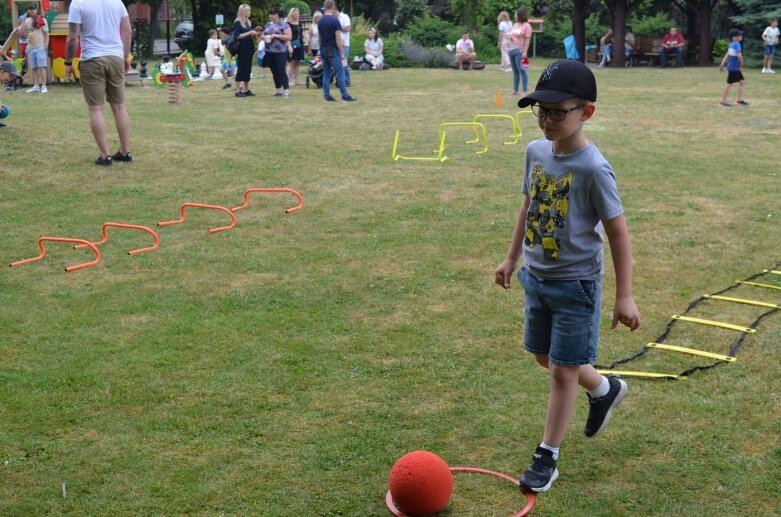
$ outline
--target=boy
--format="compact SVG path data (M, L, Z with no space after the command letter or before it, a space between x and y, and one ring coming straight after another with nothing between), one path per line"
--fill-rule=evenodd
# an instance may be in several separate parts
M38 14L37 4L31 4L28 8L28 15L21 33L27 36L28 44L26 53L32 80L33 87L27 90L27 93L39 92L43 94L47 93L47 77L48 61L49 31L48 24L45 17Z
M207 47L204 54L206 62L208 76L210 80L217 68L221 72L222 78L225 83L222 89L230 89L232 86L229 80L226 72L222 67L222 59L224 55L224 46L218 35L218 31L212 28L209 32L209 38L207 41Z
M0 84L5 85L15 83L21 77L13 63L9 61L0 62ZM0 105L0 118L5 118L8 114L8 108L4 105ZM0 129L8 127L5 123L0 123Z
M772 69L772 60L775 53L775 48L779 38L778 19L773 19L762 34L762 38L764 43L764 60L762 73L775 73Z
M743 63L741 43L743 31L734 28L729 31L728 35L731 40L728 50L719 66L719 71L723 70L726 61L728 74L727 82L724 88L720 105L724 107L729 107L732 105L727 101L727 97L732 84L738 82L738 94L736 104L747 106L750 104L743 99L744 77L740 69Z
M464 32L461 39L458 40L455 47L457 68L460 70L465 70L469 68L476 59L476 53L474 44L470 37L470 32Z
M533 93L518 102L520 108L531 106L545 137L529 143L526 152L526 169L523 184L524 198L506 258L495 271L495 282L506 289L510 287L511 276L522 254L524 263L517 276L525 292L525 313L524 346L549 373L551 386L543 438L532 458L532 465L519 478L520 485L529 492L547 491L558 476L557 463L560 445L575 408L579 384L587 389L590 410L584 432L588 438L600 433L627 392L626 382L600 375L591 364L596 360L601 306L601 280L604 272L603 227L609 241L616 277L616 296L611 329L620 323L634 330L640 326L640 316L632 295L632 257L630 239L612 167L584 134L584 125L594 114L597 95L596 81L590 69L578 61L562 60L550 65L544 70Z

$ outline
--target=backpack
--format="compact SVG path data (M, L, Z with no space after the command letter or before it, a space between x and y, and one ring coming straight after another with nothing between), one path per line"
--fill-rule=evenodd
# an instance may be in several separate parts
M239 51L240 41L232 34L225 39L224 44L231 56L236 57Z

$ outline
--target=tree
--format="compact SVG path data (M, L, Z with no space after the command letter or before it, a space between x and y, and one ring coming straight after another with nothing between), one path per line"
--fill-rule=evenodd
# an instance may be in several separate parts
M624 45L626 21L631 12L644 0L605 0L605 3L609 10L612 16L612 25L614 33L613 40L613 57L614 67L623 67L625 63Z

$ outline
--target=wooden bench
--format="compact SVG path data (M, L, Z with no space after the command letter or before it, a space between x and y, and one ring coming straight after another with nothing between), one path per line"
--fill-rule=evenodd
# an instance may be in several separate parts
M660 66L660 60L659 53L662 46L662 38L653 38L643 37L641 38L636 38L635 48L630 58L632 65L644 63L650 66ZM684 64L696 64L698 60L699 45L697 40L686 40L684 47ZM675 53L668 53L668 63L672 65L675 59Z

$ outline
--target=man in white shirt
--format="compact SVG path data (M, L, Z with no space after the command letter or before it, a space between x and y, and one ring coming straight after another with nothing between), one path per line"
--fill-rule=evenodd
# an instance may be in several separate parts
M350 86L351 82L350 66L351 62L349 56L351 21L350 17L346 13L342 7L338 19L342 28L340 34L343 44L344 57L347 63L344 67L345 80L346 86Z
M127 11L121 0L73 0L70 5L68 19L69 28L66 43L66 76L70 79L74 76L72 62L81 41L80 76L84 96L88 106L91 130L101 154L95 161L95 165L110 166L113 161L131 162L133 158L130 152L130 118L124 103L125 75L129 67L128 57L132 35L132 30ZM120 150L111 155L106 133L106 124L102 109L106 100L110 103L120 141Z
M470 36L469 32L465 32L456 44L456 60L458 69L465 69L464 64L471 65L475 61L476 57L475 47L473 41L468 37Z

